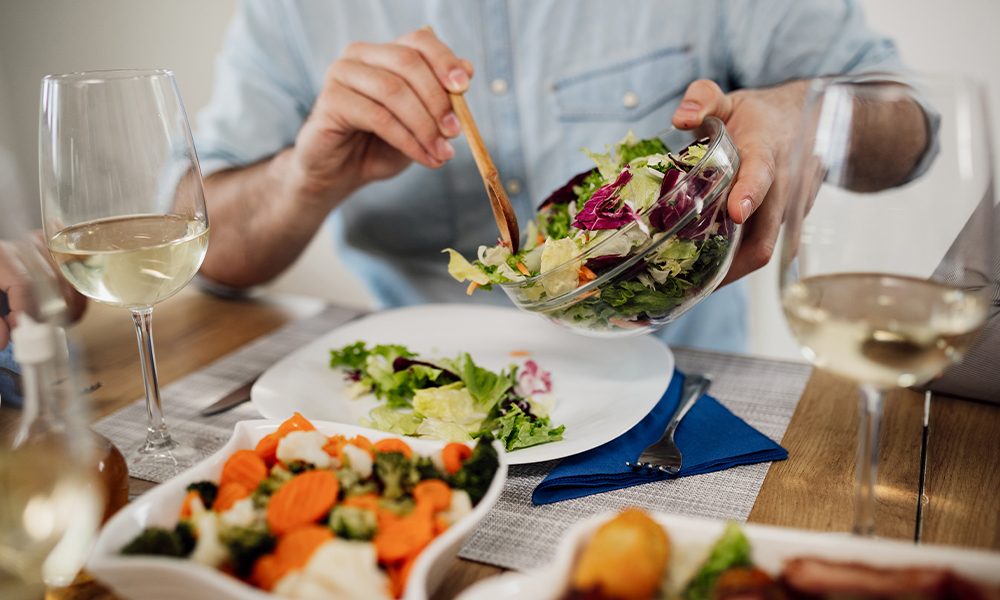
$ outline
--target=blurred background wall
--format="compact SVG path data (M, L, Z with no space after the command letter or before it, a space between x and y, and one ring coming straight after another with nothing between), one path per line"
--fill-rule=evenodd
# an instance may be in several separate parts
M13 235L12 224L29 222L38 227L37 126L40 79L47 74L82 70L161 67L173 69L193 127L197 127L196 113L210 98L214 58L220 47L225 27L236 6L236 0L0 0L0 237ZM894 37L905 61L916 70L927 72L957 72L973 75L988 84L995 148L1000 137L1000 37L995 35L995 24L1000 22L1000 0L955 0L946 4L931 0L861 0L871 26ZM338 263L328 235L320 234L293 268L269 286L277 291L317 296L340 304L367 307L370 297ZM754 354L802 360L788 332L777 301L777 273L773 265L752 275L751 329Z

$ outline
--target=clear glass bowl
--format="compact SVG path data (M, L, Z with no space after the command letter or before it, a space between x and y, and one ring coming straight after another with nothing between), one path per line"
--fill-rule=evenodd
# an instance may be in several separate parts
M534 313L576 333L592 337L627 337L651 332L675 320L696 305L718 287L729 268L741 237L741 228L730 219L727 210L727 199L739 166L738 153L722 122L710 116L694 132L670 129L657 136L675 153L696 139L708 137L707 150L703 158L686 174L681 174L671 189L641 215L654 224L655 232L626 258L609 255L609 248L620 247L623 236L633 235L638 223L632 223L570 261L533 277L500 285L517 307L527 312ZM650 261L666 250L677 240L692 240L698 246L701 276L697 282L684 282L667 293L649 288L656 278L650 268ZM589 282L578 275L585 266L598 276ZM713 240L713 252L700 252L707 239ZM715 238L722 234L725 244Z

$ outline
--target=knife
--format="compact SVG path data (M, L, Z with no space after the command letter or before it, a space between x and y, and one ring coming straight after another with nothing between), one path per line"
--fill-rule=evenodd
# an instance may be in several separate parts
M227 395L218 401L200 411L201 416L212 416L229 410L249 400L251 389L259 375Z

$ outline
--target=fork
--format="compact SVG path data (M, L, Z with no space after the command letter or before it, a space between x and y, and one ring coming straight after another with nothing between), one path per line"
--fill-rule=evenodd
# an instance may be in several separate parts
M635 463L625 462L631 468L643 468L673 475L677 475L681 469L682 463L682 455L674 441L674 433L679 423L694 404L708 389L713 381L711 375L689 374L685 378L679 403L661 439L645 449Z

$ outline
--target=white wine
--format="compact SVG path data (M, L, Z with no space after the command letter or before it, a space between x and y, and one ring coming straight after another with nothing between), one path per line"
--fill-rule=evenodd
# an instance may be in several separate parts
M61 230L47 242L49 250L64 276L79 292L101 303L126 308L148 307L175 294L191 280L203 261L208 242L208 229L203 222L176 215L143 215L90 221Z
M64 448L45 442L28 444L16 450L0 449L0 576L0 598L40 598L38 591L43 581L56 585L68 585L83 565L99 528L103 497L91 474L66 457Z
M787 319L805 354L815 365L858 382L882 388L916 385L930 380L951 363L961 360L987 316L988 303L975 294L929 280L876 274L847 273L809 277L786 286L782 293L782 303Z

